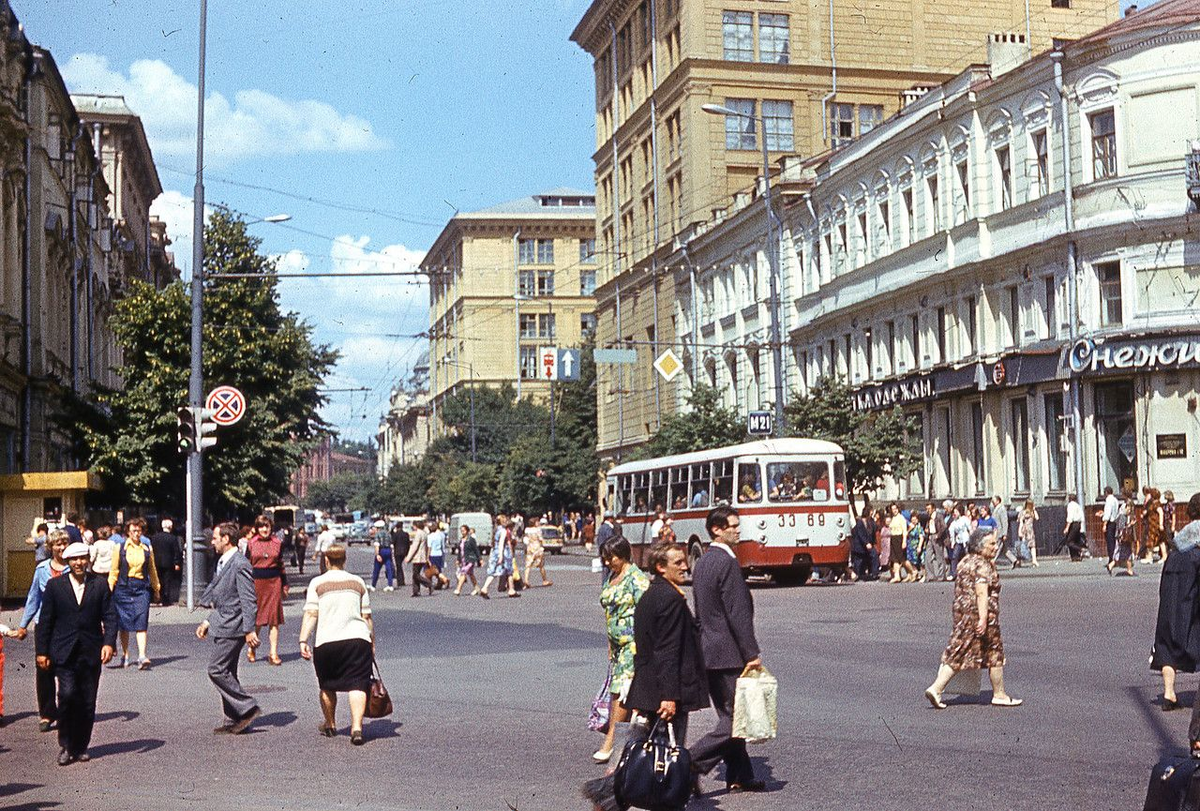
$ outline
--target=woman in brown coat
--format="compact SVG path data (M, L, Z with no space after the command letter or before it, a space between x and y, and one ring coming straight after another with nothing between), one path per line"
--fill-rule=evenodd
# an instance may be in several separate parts
M997 550L996 531L987 528L973 530L968 545L968 553L959 564L955 584L953 608L953 630L934 683L925 692L925 696L934 708L941 709L947 706L941 699L942 691L956 672L974 668L987 668L993 688L992 705L1007 707L1019 706L1023 701L1007 695L1003 680L1004 652L999 623L999 605L1000 581L994 563Z
M1165 560L1167 553L1164 532L1163 512L1160 491L1155 488L1150 488L1144 507L1147 534L1142 563L1148 563L1153 562L1154 556L1158 554L1160 560Z
M269 627L270 653L268 659L273 666L283 664L278 652L279 627L284 623L283 598L287 596L287 586L282 554L282 539L272 534L272 521L262 514L255 520L254 531L247 543L246 555L251 562L255 586L257 610L255 622L256 633L264 626ZM248 661L255 662L255 651L251 647L247 652Z

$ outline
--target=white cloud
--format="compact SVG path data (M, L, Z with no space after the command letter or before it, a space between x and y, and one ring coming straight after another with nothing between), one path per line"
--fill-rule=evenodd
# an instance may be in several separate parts
M237 90L231 101L219 92L208 95L205 107L205 165L224 165L249 157L325 152L353 152L385 149L390 145L375 133L371 123L360 117L341 113L328 103L316 100L287 100L258 89ZM82 52L71 57L62 68L63 77L72 92L122 95L132 110L142 118L152 148L159 157L177 158L194 157L197 87L160 60L138 60L132 63L127 75L111 68L105 56Z
M193 198L173 190L166 190L151 204L150 213L166 223L168 236L172 242L169 249L174 255L176 265L181 271L184 278L190 278L190 271L192 264L193 238ZM205 205L205 223L213 212L213 208Z

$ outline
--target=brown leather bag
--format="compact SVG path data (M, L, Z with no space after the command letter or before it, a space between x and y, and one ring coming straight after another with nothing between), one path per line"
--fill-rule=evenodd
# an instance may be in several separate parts
M370 681L370 689L368 695L365 716L369 718L381 718L391 715L393 711L393 704L389 694L383 682L377 662L373 662L373 674Z

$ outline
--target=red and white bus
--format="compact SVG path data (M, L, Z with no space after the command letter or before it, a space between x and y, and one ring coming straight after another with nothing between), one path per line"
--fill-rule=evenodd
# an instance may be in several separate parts
M658 508L667 511L679 541L686 546L692 565L710 541L704 523L710 509L721 504L733 506L740 515L740 543L735 551L744 574L770 574L779 583L798 584L807 581L816 566L844 573L848 563L852 521L843 449L833 442L799 438L780 438L617 465L608 472L606 508L615 514L639 564L653 540L652 529Z

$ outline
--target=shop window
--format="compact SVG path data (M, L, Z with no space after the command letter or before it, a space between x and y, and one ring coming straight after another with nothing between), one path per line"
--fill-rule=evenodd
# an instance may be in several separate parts
M1011 470L1013 474L1013 482L1014 490L1018 492L1029 492L1029 447L1028 424L1028 410L1025 397L1010 400L1010 428L1014 454Z
M1064 491L1066 478L1065 421L1063 398L1059 392L1045 393L1043 398L1045 429L1047 438L1046 449L1048 460L1047 472L1048 476L1047 487L1049 491Z
M1099 285L1100 297L1100 325L1106 327L1119 326L1123 323L1122 312L1122 290L1120 261L1097 263L1094 267Z
M1099 487L1112 486L1116 493L1126 489L1136 493L1136 467L1138 451L1138 444L1133 413L1134 403L1133 384L1128 381L1095 385L1095 412L1099 457Z
M974 481L974 490L977 495L985 494L986 489L984 455L984 422L981 402L972 402L970 408L972 439L972 469Z
M919 445L922 449L922 459L906 482L909 497L924 495L925 491L925 463L923 450L926 446L926 437L924 415L923 411L916 411L905 415L913 427L912 432L919 440Z

